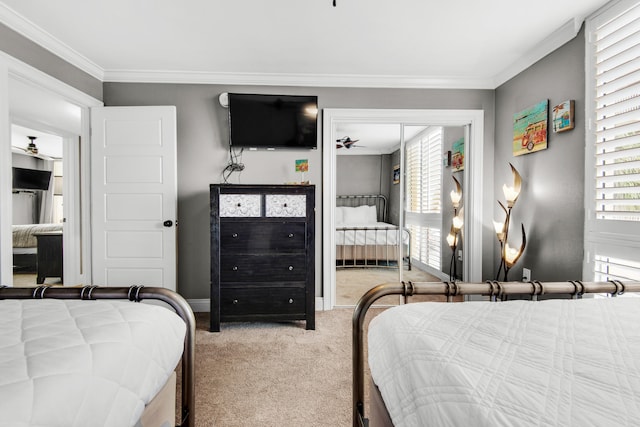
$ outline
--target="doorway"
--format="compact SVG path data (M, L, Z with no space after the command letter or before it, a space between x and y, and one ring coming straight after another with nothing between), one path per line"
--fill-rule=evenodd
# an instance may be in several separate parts
M3 207L12 207L13 192L11 130L14 125L49 135L54 135L62 140L63 152L63 171L65 178L61 181L64 195L63 212L63 244L64 250L63 267L64 285L75 285L90 282L90 260L88 227L90 211L89 207L88 188L81 186L80 182L88 182L86 176L89 168L80 166L89 164L89 147L81 147L81 141L89 141L89 108L103 103L9 56L2 56L0 62L0 134L5 136L0 138L0 197ZM0 210L0 284L13 286L13 208Z
M64 280L63 236L64 220L64 181L63 138L50 132L44 132L28 127L11 124L12 177L12 220L13 286L34 286L44 284L62 284Z
M464 214L467 231L465 237L466 244L462 250L464 260L462 276L466 281L481 280L481 253L482 215L481 207L482 193L482 176L481 169L483 153L484 116L482 110L383 110L325 109L323 113L323 144L325 148L323 152L323 240L325 244L323 248L323 302L325 311L336 307L336 211L337 181L336 177L337 163L337 140L345 136L340 133L342 125L350 123L375 124L397 124L400 128L400 158L398 166L401 171L405 170L404 146L406 138L405 133L421 126L465 126L466 139L469 143L466 148L467 164L467 171L464 176L466 210ZM404 228L404 215L400 214L398 220L400 229ZM404 187L399 185L399 200L404 200ZM398 280L402 280L403 269L399 269L399 276Z

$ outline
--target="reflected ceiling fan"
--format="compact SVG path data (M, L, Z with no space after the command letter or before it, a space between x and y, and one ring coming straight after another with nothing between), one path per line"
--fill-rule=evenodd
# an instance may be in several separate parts
M354 144L360 140L353 140L348 136L346 136L335 141L337 142L336 147L338 149L345 147L343 148L349 149L353 147L363 147L359 145L357 146Z
M12 145L12 148L22 150L27 154L39 158L46 160L54 160L54 158L40 153L38 148L35 143L37 137L33 136L26 136L30 141L27 147L21 147Z

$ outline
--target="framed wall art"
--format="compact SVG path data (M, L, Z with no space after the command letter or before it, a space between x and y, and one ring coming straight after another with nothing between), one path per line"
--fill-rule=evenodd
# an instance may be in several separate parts
M400 165L395 165L393 168L393 174L392 178L393 180L393 184L399 184L400 180Z
M574 127L574 100L567 100L562 103L555 106L552 111L553 132L561 132L573 129Z
M547 148L548 106L548 100L544 100L520 112L514 114L513 127L513 155L518 156L546 149Z
M453 143L452 146L451 164L453 171L460 171L464 170L464 138L460 138Z

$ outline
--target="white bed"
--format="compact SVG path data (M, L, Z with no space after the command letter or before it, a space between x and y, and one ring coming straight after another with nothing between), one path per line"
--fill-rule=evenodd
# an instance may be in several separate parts
M160 306L113 300L88 301L53 299L38 300L9 299L0 301L0 415L0 426L83 426L146 426L143 414L148 406L153 410L154 397L160 393L168 394L172 409L170 417L160 423L155 419L152 425L161 426L175 425L175 369L183 354L186 329L185 323L175 312ZM39 288L43 295L46 288ZM2 291L13 292L7 288Z
M369 327L368 350L371 376L379 390L394 426L637 426L640 418L640 301L636 298L598 298L581 300L509 301L499 303L473 302L453 304L431 303L413 303L388 309L373 319Z
M402 239L404 251L403 258L405 258L410 269L410 259L408 251L410 247L408 230L400 230L398 226L386 222L386 200L380 195L373 195L369 196L338 196L335 217L336 267L397 267L397 261L399 257L399 243ZM350 206L340 205L346 201L353 204L364 203L360 205Z

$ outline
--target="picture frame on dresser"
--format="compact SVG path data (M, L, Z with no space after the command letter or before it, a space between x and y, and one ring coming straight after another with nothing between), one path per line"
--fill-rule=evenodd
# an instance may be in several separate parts
M256 185L210 184L211 273L211 301L210 332L220 332L222 322L243 321L282 321L305 320L307 330L315 330L315 185Z

